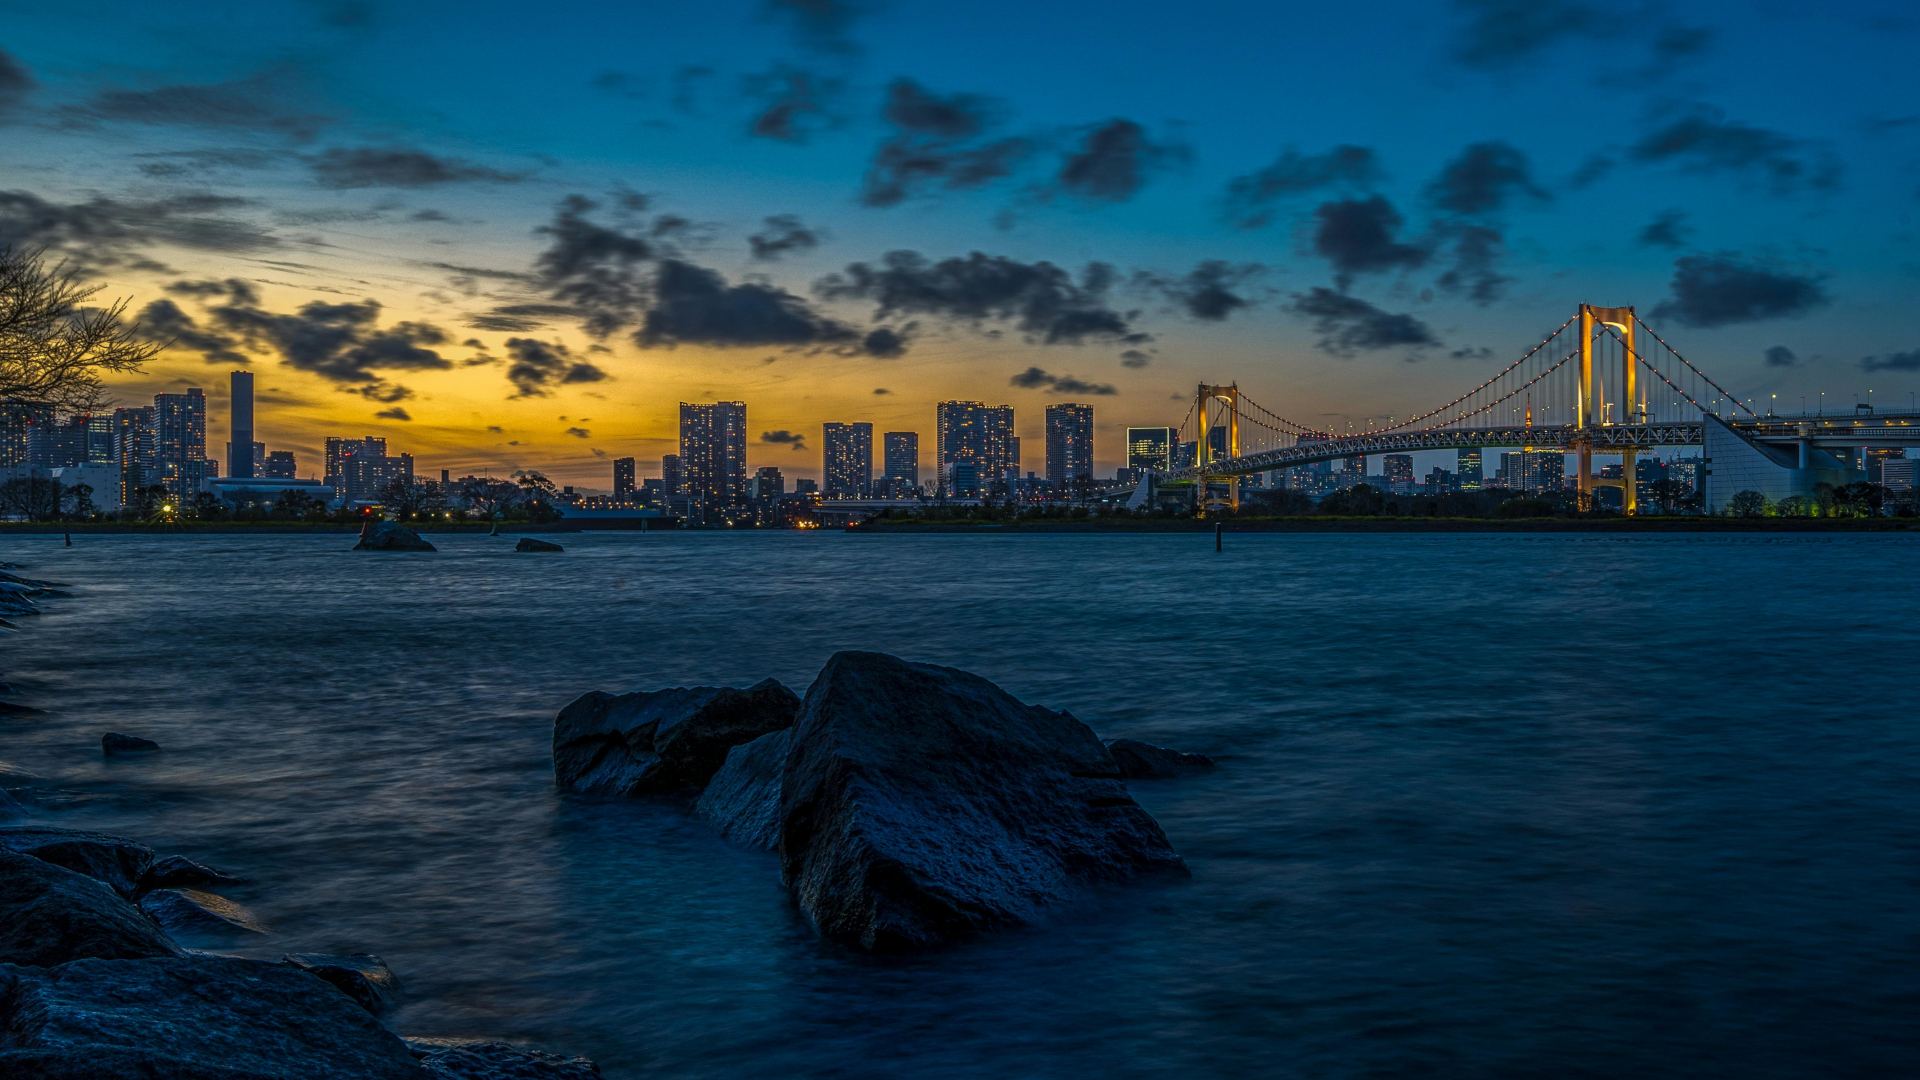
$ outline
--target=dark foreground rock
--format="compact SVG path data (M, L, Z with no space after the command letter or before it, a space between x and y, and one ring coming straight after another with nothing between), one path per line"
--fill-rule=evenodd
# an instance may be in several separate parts
M242 932L267 933L267 929L249 909L222 896L188 888L164 888L154 890L140 899L139 908L170 933L177 934Z
M714 774L695 806L695 813L732 841L762 850L776 850L779 842L782 780L790 743L790 729L771 733L730 750L722 767Z
M353 550L388 551L419 551L432 552L438 550L412 530L392 522L378 522L364 527Z
M377 956L368 954L335 955L327 954L291 954L280 957L282 962L314 975L352 998L371 1014L379 1015L396 1002L399 991L398 980L386 963Z
M198 1080L421 1080L421 1071L405 1044L345 996L313 976L279 963L224 957L198 956L147 960L82 960L52 969L0 966L0 1077L33 1077L48 1080Z
M107 757L140 755L159 751L162 747L156 742L145 738L118 733L111 732L102 736L102 744L103 754Z
M563 552L564 548L558 544L529 537L522 537L516 545L515 552Z
M0 701L0 716L11 715L22 715L41 714L43 710L11 702Z
M1184 752L1131 739L1122 738L1105 740L1105 745L1119 767L1124 779L1163 779L1176 778L1210 770L1215 767L1214 760L1205 755Z
M186 888L213 885L239 884L243 879L200 864L181 856L174 855L157 858L150 867L142 883L142 889L169 888Z
M124 897L133 898L140 894L144 879L155 858L151 849L132 840L104 834L37 826L0 827L0 851L27 854L102 882Z
M977 675L876 653L847 651L832 656L812 686L792 731L781 801L782 874L803 910L822 935L880 952L931 946L986 930L1029 923L1083 885L1151 874L1188 874L1157 823L1128 794L1113 758L1090 729L1068 714L1024 704Z
M616 696L598 691L589 692L564 707L556 718L553 737L553 758L557 787L585 793L631 795L665 795L697 790L720 768L732 748L792 725L800 701L792 691L771 678L745 689L713 687L676 688Z
M499 1042L452 1040L408 1040L430 1078L457 1080L594 1080L601 1075L596 1063L584 1057L567 1058L541 1051Z
M134 905L97 880L24 854L0 852L0 964L52 966L83 958L110 959L140 959L180 956L178 947Z

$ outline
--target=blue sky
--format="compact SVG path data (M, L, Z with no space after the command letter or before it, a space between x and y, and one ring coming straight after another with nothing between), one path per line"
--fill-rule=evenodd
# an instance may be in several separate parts
M1100 468L1119 464L1122 425L1177 422L1194 381L1236 381L1275 412L1325 426L1418 410L1478 381L1588 302L1637 305L1683 353L1746 396L1903 399L1920 387L1920 337L1907 318L1920 277L1920 95L1910 71L1920 27L1905 5L1757 3L1606 7L1570 0L1340 5L747 1L696 5L378 4L11 6L0 26L0 242L55 247L140 311L171 304L176 347L123 397L191 381L217 394L240 361L268 375L262 430L308 458L323 434L383 433L433 468L535 468L592 485L610 456L670 453L678 400L747 399L755 428L803 436L756 444L753 462L816 474L818 423L844 419L928 432L935 399L1011 401L1034 444L1047 400L1093 400ZM885 163L902 159L934 171L890 185Z

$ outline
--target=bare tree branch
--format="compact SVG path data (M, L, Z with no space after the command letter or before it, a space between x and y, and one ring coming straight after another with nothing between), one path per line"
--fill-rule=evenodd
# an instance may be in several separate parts
M136 373L169 343L142 340L138 324L123 321L128 303L124 298L104 308L84 306L102 287L82 285L75 270L63 262L48 267L43 250L0 249L0 402L50 405L61 412L89 412L104 401L103 374Z

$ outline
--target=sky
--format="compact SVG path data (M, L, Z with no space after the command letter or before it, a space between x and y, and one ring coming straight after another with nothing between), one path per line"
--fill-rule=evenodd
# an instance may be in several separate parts
M698 4L315 3L0 3L0 245L45 249L86 274L168 349L142 374L112 384L120 405L196 385L213 399L208 450L224 461L227 372L258 372L256 437L316 471L323 437L382 435L427 475L535 471L591 490L611 487L611 457L636 456L643 477L676 448L679 401L745 400L753 436L748 464L818 478L823 421L918 431L930 466L934 403L951 397L1014 405L1027 468L1038 472L1046 403L1092 402L1098 473L1124 464L1123 428L1181 423L1198 383L1236 383L1265 409L1325 431L1423 410L1483 380L1588 303L1635 308L1682 353L1739 395L1765 401L1906 404L1920 387L1920 332L1909 318L1920 279L1920 83L1911 74L1920 21L1907 4L1754 2L1603 6L1578 0L1488 0L1322 5L866 0L722 0Z

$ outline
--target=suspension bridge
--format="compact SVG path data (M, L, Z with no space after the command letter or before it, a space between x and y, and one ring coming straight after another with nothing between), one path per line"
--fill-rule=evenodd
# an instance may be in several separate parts
M1238 386L1201 384L1177 432L1182 446L1190 440L1197 449L1190 463L1174 463L1106 493L1140 505L1166 486L1186 486L1196 509L1239 506L1239 478L1248 474L1367 455L1487 448L1507 448L1578 455L1576 485L1584 504L1600 486L1618 487L1626 513L1637 511L1635 482L1637 455L1657 447L1703 446L1712 472L1713 446L1721 444L1729 464L1759 475L1767 467L1843 478L1864 467L1866 448L1920 446L1920 412L1784 417L1761 413L1710 377L1637 317L1634 308L1580 305L1576 314L1496 374L1439 407L1357 432L1333 433L1289 419L1252 401ZM1597 477L1592 466L1595 455L1621 458L1620 478Z

